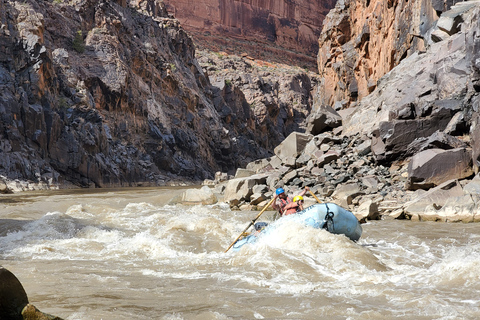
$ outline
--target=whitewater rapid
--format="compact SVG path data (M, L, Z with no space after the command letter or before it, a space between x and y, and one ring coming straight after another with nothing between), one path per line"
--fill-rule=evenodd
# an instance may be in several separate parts
M168 200L181 190L164 189L136 189L109 191L33 193L0 198L0 264L14 273L24 286L30 301L42 311L68 319L358 319L477 319L480 315L480 271L480 233L476 224L453 224L404 221L377 221L364 224L362 237L356 244L342 235L335 235L295 223L283 223L279 220L275 229L255 244L242 247L238 252L223 252L258 212L231 211L225 203L208 206L169 205ZM258 221L269 221L273 213L267 212Z

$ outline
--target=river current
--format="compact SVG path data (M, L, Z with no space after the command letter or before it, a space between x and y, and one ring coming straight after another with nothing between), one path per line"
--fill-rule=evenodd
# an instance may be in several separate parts
M478 224L455 224L384 220L363 224L363 235L356 244L345 237L297 224L282 224L255 244L242 247L238 252L223 252L259 212L231 211L227 205L195 206L168 205L168 200L183 190L170 188L139 188L135 189L56 191L0 195L0 264L14 273L23 285L31 303L42 311L70 320L131 319L407 319L480 319L480 229ZM257 221L269 221L273 212L267 212Z

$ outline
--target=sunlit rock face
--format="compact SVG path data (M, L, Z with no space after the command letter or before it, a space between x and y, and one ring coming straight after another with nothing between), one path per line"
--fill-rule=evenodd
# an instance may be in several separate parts
M302 58L306 64L311 64L318 51L318 40L323 20L330 9L334 7L336 1L330 0L323 1L315 0L297 0L289 1L285 0L271 1L247 0L243 1L225 0L202 0L198 1L188 0L177 1L166 0L165 3L169 12L175 16L186 30L194 35L195 40L205 46L221 50L236 49L257 57L261 56L286 61L294 61L301 64Z
M371 93L377 86L377 81L396 66L403 60L417 51L424 51L431 41L430 32L441 14L449 9L456 1L415 0L411 1L390 0L374 1L339 0L332 11L327 15L319 41L320 48L318 54L318 68L320 75L324 78L323 86L319 87L318 98L320 103L340 107L355 106L356 102Z

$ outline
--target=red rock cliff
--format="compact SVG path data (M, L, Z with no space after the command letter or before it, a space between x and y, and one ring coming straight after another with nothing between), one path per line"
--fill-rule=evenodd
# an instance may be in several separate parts
M378 80L416 50L424 50L429 38L427 33L442 12L446 11L456 1L418 0L409 1L397 0L383 0L379 1L359 0L340 0L326 18L319 41L318 68L324 84L319 91L317 98L320 104L331 105L337 104L337 107L348 107L374 90Z
M318 40L323 20L330 9L334 7L336 0L280 0L276 1L270 0L196 0L183 0L179 1L165 0L168 9L181 23L186 30L191 32L199 45L209 47L216 46L226 50L246 52L253 56L265 58L265 56L282 61L312 63L318 49Z

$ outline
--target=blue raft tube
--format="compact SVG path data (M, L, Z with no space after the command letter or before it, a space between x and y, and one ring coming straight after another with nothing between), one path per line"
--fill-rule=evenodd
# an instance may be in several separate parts
M295 214L294 219L303 223L308 226L318 229L324 229L334 234L343 234L351 240L356 242L361 236L363 231L360 223L353 213L333 203L323 203L313 205ZM238 240L232 247L234 251L239 250L244 244L256 242L258 235L262 232L267 232L270 227L266 222L258 222L254 224L256 232L243 238Z

